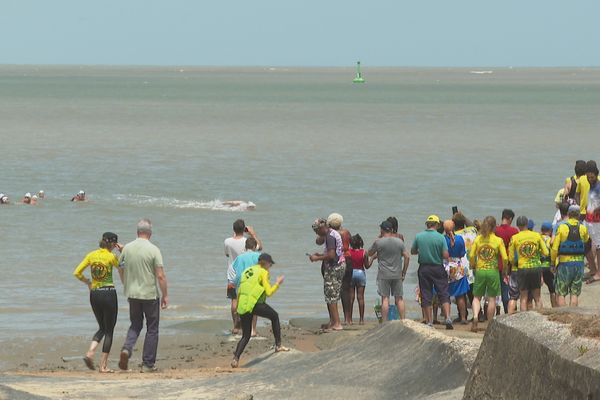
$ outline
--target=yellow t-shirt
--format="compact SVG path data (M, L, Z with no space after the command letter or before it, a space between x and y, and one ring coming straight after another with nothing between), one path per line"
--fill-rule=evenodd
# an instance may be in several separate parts
M577 187L576 192L580 194L580 204L581 214L584 215L588 212L587 211L588 196L590 189L590 185L586 175L582 175L579 179Z
M270 297L278 290L279 286L277 283L271 287L270 282L270 275L268 271L258 264L245 270L242 274L238 291L238 305L237 310L240 315L244 315L252 311L257 303L264 303L267 296Z
M585 255L558 255L561 242L566 241L569 235L569 229L568 225L575 226L579 223L579 229L580 237L584 244L588 242L589 236L588 231L584 224L573 218L569 218L567 222L559 225L552 245L551 256L551 265L555 266L559 263L576 262L584 262Z
M481 235L477 236L471 247L469 254L470 265L476 270L480 269L485 270L499 270L499 255L505 265L507 261L506 249L502 239L491 233L488 237L484 237Z
M83 260L75 270L73 274L76 277L81 280L83 277L83 272L87 267L91 267L92 290L103 287L114 286L112 271L114 267L118 267L118 260L115 255L106 249L100 248L100 249L90 252Z
M510 254L510 256L514 271L516 266L517 269L522 269L537 268L541 267L541 257L550 255L545 243L539 233L529 230L524 230L513 236L510 241L508 254Z

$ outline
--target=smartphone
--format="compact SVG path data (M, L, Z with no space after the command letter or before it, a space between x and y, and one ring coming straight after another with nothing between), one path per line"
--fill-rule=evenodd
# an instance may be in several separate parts
M459 206L453 206L452 209L452 215L454 215L459 212L458 207Z

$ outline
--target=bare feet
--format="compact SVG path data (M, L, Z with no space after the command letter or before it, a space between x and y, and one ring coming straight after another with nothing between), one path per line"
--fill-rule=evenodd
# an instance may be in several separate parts
M477 333L478 331L477 323L474 322L472 325L471 330L471 332Z
M235 328L231 330L231 334L234 335L238 335L239 333L239 329Z
M364 325L365 324L364 320L360 320L359 323L359 325Z
M275 352L288 352L291 350L288 348L280 345L275 348Z
M235 358L234 358L231 363L231 368L238 368L239 366L239 360Z
M92 358L86 355L83 359L84 362L87 367L91 370L95 370L94 362Z
M114 373L115 371L108 368L104 368L106 369L100 369L99 372L102 373Z

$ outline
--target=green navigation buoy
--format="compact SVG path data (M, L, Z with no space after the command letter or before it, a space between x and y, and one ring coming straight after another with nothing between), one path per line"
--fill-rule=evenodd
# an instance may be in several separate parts
M362 76L360 69L360 61L357 61L357 70L355 78L353 79L353 83L365 83L365 81L363 77Z

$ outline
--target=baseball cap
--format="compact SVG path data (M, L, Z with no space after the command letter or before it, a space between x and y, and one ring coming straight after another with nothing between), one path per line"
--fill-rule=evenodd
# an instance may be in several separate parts
M427 218L426 222L432 222L439 223L441 222L439 217L436 215L431 215Z
M117 243L118 241L118 237L115 233L109 232L105 232L102 236L102 240L103 240L109 243Z
M385 220L380 224L380 228L384 231L388 232L392 232L393 231L393 227L390 221Z
M529 230L533 230L535 226L535 222L531 219L529 219L528 222L527 226Z
M541 230L544 231L548 231L552 230L552 223L547 221L544 221L541 226Z
M259 257L258 259L259 263L260 261L264 261L268 262L272 264L276 264L275 263L270 255L266 253L262 253Z

